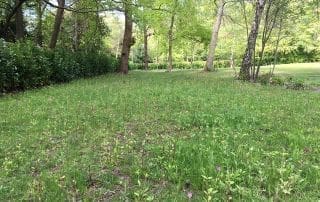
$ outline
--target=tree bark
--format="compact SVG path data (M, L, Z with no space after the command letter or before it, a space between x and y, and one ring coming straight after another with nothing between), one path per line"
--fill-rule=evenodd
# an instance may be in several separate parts
M221 25L222 20L224 11L225 2L224 0L220 0L219 2L219 6L218 11L216 22L214 24L212 33L211 40L209 47L209 51L208 56L204 70L204 71L208 71L213 70L214 66L214 62L215 52L218 40L218 36Z
M10 24L11 20L16 14L23 4L24 3L29 0L17 0L11 11L9 12L4 21L0 23L0 37L4 38L6 40L8 39L9 29Z
M42 46L43 44L43 34L42 29L43 19L43 15L44 9L42 4L42 0L37 0L36 10L37 16L37 20L36 33L35 40L36 44L39 44L37 45Z
M175 13L173 13L171 17L170 25L168 35L168 46L169 44L168 49L168 66L167 71L170 72L172 71L173 67L173 50L172 52L173 46L173 31L175 19Z
M149 60L148 51L148 30L146 26L144 26L144 69L147 70L148 70L148 65L149 61L147 60Z
M252 24L251 31L248 38L247 43L247 47L243 58L239 77L240 79L249 81L250 79L250 68L252 67L252 63L254 51L256 44L257 36L258 38L259 27L261 20L262 14L267 0L256 0L255 12L255 16Z
M22 6L20 6L17 10L16 14L15 15L15 19L16 35L16 40L20 40L24 38L24 28L23 13ZM20 0L16 0L16 4L19 4Z
M122 49L121 55L120 62L119 72L123 74L128 74L129 65L129 61L130 51L131 47L134 43L132 35L133 27L132 13L131 12L129 4L125 5L125 27L123 40Z
M80 44L80 21L77 14L75 14L74 17L73 33L73 50L75 51L79 50Z
M65 0L57 0L60 8L57 8L57 12L55 18L54 26L53 29L49 46L50 49L54 49L56 46L60 31L62 22L63 20L64 10L65 9L61 8L65 6Z

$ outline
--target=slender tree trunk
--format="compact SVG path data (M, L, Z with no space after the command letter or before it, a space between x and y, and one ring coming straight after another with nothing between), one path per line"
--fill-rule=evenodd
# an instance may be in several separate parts
M247 43L247 47L243 58L241 67L240 72L240 76L239 74L240 79L249 81L250 79L250 69L252 66L253 56L257 38L258 37L259 27L261 20L262 15L266 2L266 0L256 0L255 16L252 24L251 31L249 35Z
M42 0L37 0L36 10L37 16L37 20L36 33L35 40L36 44L39 44L37 45L42 46L43 44L43 34L42 30L43 18L43 13L44 9L42 4Z
M195 59L195 44L192 44L192 52L191 63L192 65Z
M282 28L283 24L282 26L283 19L281 19L280 24L279 31L277 36L276 47L274 53L273 67L271 72L270 73L270 78L272 78L274 73L275 67L277 63L278 56L278 52L279 46L281 39Z
M234 69L235 68L234 59L234 54L233 50L231 50L230 63L230 68Z
M118 40L116 51L116 58L117 60L119 56L119 52L121 44L120 37Z
M60 8L58 8L57 11L55 18L54 26L53 29L49 46L50 49L54 49L56 46L57 41L59 36L60 31L62 22L63 21L64 9ZM65 5L65 0L57 0L58 2L59 7L64 7Z
M169 43L168 52L168 67L167 71L170 72L172 71L173 67L173 55L172 57L173 51L172 52L173 46L173 30L175 19L175 13L173 13L171 17L171 19L168 35L168 45Z
M148 30L146 26L144 26L144 69L147 70L148 70L148 62L149 64L148 58L149 60L148 51Z
M73 47L74 51L75 51L79 50L80 42L80 21L76 13L74 16L73 35Z
M208 56L204 70L204 71L208 71L213 70L214 66L214 62L215 52L218 40L218 36L221 25L222 20L224 11L225 2L224 0L220 0L219 3L218 13L216 21L213 27L213 28L210 45L209 46L209 51Z
M242 11L243 11L243 15L245 22L246 29L247 39L249 36L249 29L247 16L246 7L245 0L243 0L239 3L241 3Z
M128 74L129 64L130 49L134 42L132 37L133 25L131 10L129 5L125 5L125 27L123 41L122 50L121 54L120 63L119 72L123 74Z
M253 80L256 81L259 75L260 69L262 64L265 48L267 43L271 35L276 22L280 11L281 9L281 7L279 7L275 10L276 11L271 13L271 8L273 1L274 0L269 0L266 12L264 27L262 37L262 45L261 50L259 54L259 59L257 68L256 72L253 73Z
M24 38L24 26L23 13L22 6L20 6L17 10L16 15L15 13L15 18L16 34L16 40L20 40ZM16 0L16 4L19 4L20 0Z

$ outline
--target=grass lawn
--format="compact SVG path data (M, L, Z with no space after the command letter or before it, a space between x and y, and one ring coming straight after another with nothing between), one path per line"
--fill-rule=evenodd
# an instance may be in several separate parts
M236 81L229 77L220 77L221 73L204 73L197 71L180 71L171 73L151 72L131 72L128 76L110 75L25 92L0 98L0 201L35 200L60 201L68 200L141 201L187 201L188 197L195 201L216 200L255 201L270 200L303 201L318 201L320 196L320 93L309 91L297 91Z
M285 77L289 77L291 76L304 81L306 84L320 86L320 63L300 63L296 64L291 64L277 65L275 69L275 74ZM271 66L266 66L262 68L262 71L266 73L270 71Z

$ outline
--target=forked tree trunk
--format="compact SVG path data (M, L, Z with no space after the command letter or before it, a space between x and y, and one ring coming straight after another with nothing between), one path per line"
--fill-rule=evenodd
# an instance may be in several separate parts
M17 10L16 14L15 15L15 19L16 35L16 40L20 40L24 38L24 30L23 13L22 6L20 6ZM20 0L16 0L16 4L19 4Z
M119 72L123 74L128 74L129 64L130 49L134 42L132 36L133 24L131 11L129 5L125 5L125 27L123 40L121 56L120 61Z
M172 71L173 67L173 50L172 52L173 46L173 30L175 19L175 13L173 13L171 17L170 25L168 35L168 46L169 44L168 49L168 66L167 71L170 72Z
M247 47L243 58L239 77L240 79L249 81L250 79L250 70L252 66L253 60L253 56L256 44L257 36L258 38L259 27L261 20L262 14L267 0L256 0L255 15L254 20L252 24L251 31L248 38L247 43Z
M146 26L144 26L144 69L147 70L148 70L148 62L149 64L148 57L149 59L148 52L148 30Z
M221 25L222 20L224 11L225 2L224 0L220 0L219 2L219 6L218 11L216 22L214 24L212 33L211 40L209 47L209 51L208 56L204 70L205 71L209 71L213 69L214 67L214 62L215 52L218 40L218 36Z
M56 46L58 38L60 31L61 25L63 20L64 10L64 9L60 7L65 7L65 0L57 0L60 8L59 8L57 9L57 13L56 13L54 25L53 29L49 46L50 49L54 49Z
M256 72L253 72L253 79L255 82L258 78L259 74L263 59L264 53L266 46L266 45L270 38L273 30L277 21L281 8L282 7L277 7L275 11L276 12L271 12L271 8L272 6L273 0L269 0L265 14L265 19L264 28L262 33L261 50L259 54L259 59L257 68Z

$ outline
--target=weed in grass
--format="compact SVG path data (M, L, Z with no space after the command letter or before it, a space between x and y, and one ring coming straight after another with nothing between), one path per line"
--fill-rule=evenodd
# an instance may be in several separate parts
M85 80L80 80L65 84L3 97L0 101L0 201L17 200L104 200L110 201L129 200L143 201L230 200L293 200L314 201L320 198L320 164L319 129L320 115L319 94L306 91L292 91L277 87L262 86L243 83L227 77L228 73L220 72L205 74L195 71L183 71L171 73L133 72L128 76L111 75Z

